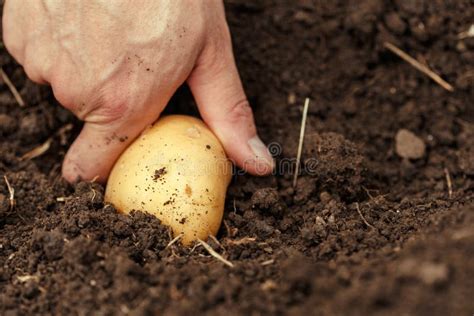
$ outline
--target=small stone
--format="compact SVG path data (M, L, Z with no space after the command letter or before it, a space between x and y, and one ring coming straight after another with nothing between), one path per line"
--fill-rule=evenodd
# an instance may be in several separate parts
M400 262L397 270L397 274L399 278L406 279L413 279L418 280L428 286L434 286L436 287L445 285L449 280L449 268L446 264L442 263L437 263L429 261L419 261L413 258L409 258Z
M287 99L287 103L290 105L291 105L295 104L296 100L296 96L294 92L290 92Z
M326 225L326 222L324 220L321 216L316 216L315 223L316 221L316 225L323 227L327 226Z
M330 224L331 225L335 223L335 216L332 214L331 214L328 219L327 221L329 225Z
M393 12L391 12L386 15L384 19L388 29L397 34L402 34L405 32L406 28L406 24L400 17L397 13Z
M443 263L424 262L419 269L419 277L424 284L431 286L437 286L445 284L448 280L449 276L449 269L447 265Z
M294 15L294 19L298 22L299 22L308 26L312 25L316 22L316 18L315 15L305 11L300 10L302 11L297 11Z
M0 114L0 133L7 134L9 134L13 132L17 129L17 125L16 120L12 117L6 114Z
M322 201L325 205L326 204L330 201L332 200L332 196L326 191L324 191L320 193L320 197L321 203Z
M400 129L397 133L395 138L396 144L396 152L400 157L410 159L418 159L422 158L425 154L425 144L423 140L410 131L405 129Z

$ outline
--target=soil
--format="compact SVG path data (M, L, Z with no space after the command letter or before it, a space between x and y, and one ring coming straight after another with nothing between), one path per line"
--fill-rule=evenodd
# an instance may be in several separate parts
M254 315L274 314L349 315L471 315L474 311L474 109L474 37L462 37L474 20L473 1L374 0L330 1L261 1L229 0L225 3L238 65L263 139L271 145L280 166L290 166L267 178L237 175L229 188L223 225L216 239L207 242L235 267L229 267L208 254L204 247L185 248L176 243L168 247L170 232L155 217L137 212L130 216L121 215L103 201L103 186L87 182L70 186L59 177L63 156L82 124L56 103L49 88L33 84L3 48L0 57L0 63L28 104L20 109L3 81L0 88L0 315L48 314L73 315L209 314ZM388 40L427 65L454 86L455 92L448 92L383 47L383 42ZM295 188L291 187L304 98L311 98L300 174ZM182 87L169 105L170 112L197 113L188 90ZM52 137L51 146L44 154L32 159L20 157ZM13 206L4 176L14 190ZM410 137L395 137L402 129L410 133ZM400 155L400 147L410 154Z

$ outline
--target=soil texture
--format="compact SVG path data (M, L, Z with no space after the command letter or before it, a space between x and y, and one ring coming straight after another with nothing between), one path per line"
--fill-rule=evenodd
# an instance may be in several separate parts
M201 246L186 248L177 243L167 246L172 238L168 229L152 216L137 212L127 217L103 201L103 186L88 181L69 186L60 176L61 163L67 149L80 130L82 124L56 103L49 88L29 82L23 71L2 47L0 63L28 105L20 108L3 80L0 87L0 315L54 314L59 315L187 315L191 314L230 315L370 315L473 315L474 304L474 37L466 35L474 20L473 1L334 0L262 1L230 0L225 4L237 61L262 139L270 145L279 167L274 175L262 178L245 175L236 176L229 187L223 225L216 239L208 239L209 245L235 266L230 267L213 257ZM384 47L384 42L392 43L426 65L455 87L450 93ZM303 104L306 97L311 98L299 178L295 188L292 183ZM197 113L188 89L181 88L167 109L174 113ZM48 140L50 148L36 158L25 155Z

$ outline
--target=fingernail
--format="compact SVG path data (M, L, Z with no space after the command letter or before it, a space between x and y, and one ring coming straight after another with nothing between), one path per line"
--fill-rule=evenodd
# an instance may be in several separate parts
M270 167L273 171L274 165L274 161L267 147L261 140L258 136L255 136L249 140L248 143L253 152L256 157L257 163L259 164L263 163L268 167L266 168Z

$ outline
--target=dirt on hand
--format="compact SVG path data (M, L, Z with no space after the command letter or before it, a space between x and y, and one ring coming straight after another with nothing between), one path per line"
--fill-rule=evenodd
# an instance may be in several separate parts
M470 315L474 312L474 213L474 76L474 38L465 35L474 20L471 1L284 1L226 1L226 8L239 69L263 140L278 145L276 174L268 177L236 176L229 187L223 224L217 237L206 242L234 267L223 264L201 246L186 248L173 240L169 229L152 216L137 211L126 217L104 201L102 185L83 182L72 186L62 181L59 170L66 151L81 127L81 123L56 103L49 88L32 84L4 49L0 55L0 64L28 105L20 108L4 83L0 81L0 315L95 315L187 315L191 314L274 315L354 315L371 314L394 315ZM383 47L384 42L392 43L426 65L455 87L451 94ZM292 183L304 98L311 98L300 171L296 187ZM180 89L165 112L169 113L198 113L188 90ZM34 159L21 159L23 155L51 138L50 148ZM12 202L6 179L14 191ZM396 136L404 128L405 137ZM73 129L61 129L72 123Z

